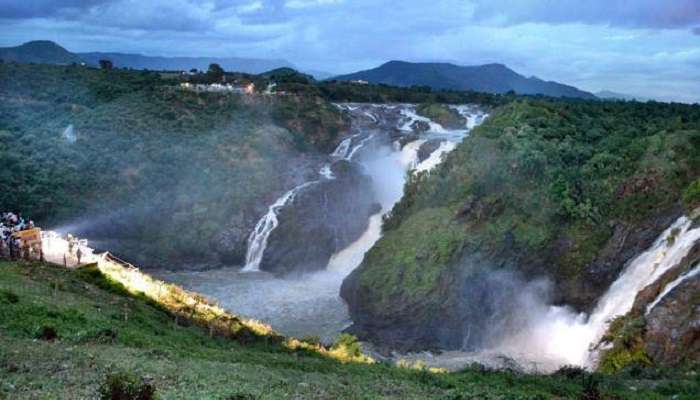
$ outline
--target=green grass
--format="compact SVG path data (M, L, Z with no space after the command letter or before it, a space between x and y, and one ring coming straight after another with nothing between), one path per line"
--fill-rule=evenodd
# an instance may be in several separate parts
M0 398L15 399L94 398L109 375L124 373L146 380L155 386L157 395L164 399L223 399L236 395L257 399L301 398L308 399L428 399L550 399L579 398L589 385L585 379L595 379L597 390L609 398L663 398L664 393L691 393L699 387L696 379L679 372L672 376L662 374L653 380L586 375L572 377L525 375L472 368L456 373L434 373L379 364L342 363L313 352L290 349L271 342L257 341L244 343L217 336L210 336L208 331L193 324L176 324L167 309L140 296L129 295L123 287L107 283L93 272L78 272L43 264L0 262ZM55 340L39 339L45 326L54 329L58 336ZM342 340L354 351L352 340L346 338Z

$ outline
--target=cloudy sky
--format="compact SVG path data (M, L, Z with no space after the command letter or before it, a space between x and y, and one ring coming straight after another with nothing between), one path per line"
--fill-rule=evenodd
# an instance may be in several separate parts
M520 73L572 84L589 91L605 89L664 100L700 102L700 0L389 0L0 0L0 46L11 46L33 39L51 39L72 51L117 51L172 56L186 55L285 58L303 69L341 73L370 68L391 59L415 61L448 61L466 65L494 62L504 63Z

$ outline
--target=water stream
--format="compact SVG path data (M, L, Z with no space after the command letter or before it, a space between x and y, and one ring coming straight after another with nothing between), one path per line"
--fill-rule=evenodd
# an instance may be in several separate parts
M408 355L406 359L423 361L432 366L455 369L474 362L500 367L505 357L516 362L519 366L533 371L550 372L564 365L577 365L592 368L597 364L599 352L598 344L612 319L625 314L631 310L637 293L654 282L666 272L680 263L700 238L700 227L692 228L692 221L683 215L664 231L647 250L631 260L606 292L598 301L590 316L583 313L575 313L569 307L547 305L541 299L533 298L522 302L526 305L528 324L492 348L477 352L448 351L437 355L426 353ZM700 268L696 267L668 285L655 301L649 306L649 311L681 281L699 273ZM528 293L525 289L522 296L527 297Z
M371 105L339 104L340 108L348 112L360 128L343 140L329 156L329 162L319 169L321 179L334 179L330 166L339 159L359 163L370 178L380 210L369 218L368 227L358 239L332 256L326 270L295 278L283 279L258 270L269 236L279 223L277 217L280 210L294 200L294 195L316 181L307 182L288 191L268 207L268 212L260 219L250 237L246 263L242 271L232 268L208 271L159 272L159 276L216 299L226 308L244 316L265 321L284 334L300 337L317 335L328 342L351 323L346 306L339 296L340 287L344 278L361 263L363 256L381 236L382 217L401 199L408 171L428 171L438 165L444 154L450 151L467 135L469 130L483 120L485 114L474 106L459 107L458 111L467 117L467 124L461 130L447 130L430 120L432 129L419 135L418 139L401 146L393 135L398 131L407 134L405 127L423 118L415 114L413 105ZM436 151L421 163L418 159L418 150L424 142L436 138L443 141Z

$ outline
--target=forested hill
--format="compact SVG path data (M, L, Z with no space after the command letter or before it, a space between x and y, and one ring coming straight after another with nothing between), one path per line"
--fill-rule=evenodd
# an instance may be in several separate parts
M191 259L200 262L238 262L245 254L245 241L256 220L275 195L299 183L308 174L318 174L311 161L333 148L347 127L347 122L334 106L320 98L312 96L243 96L230 93L210 93L179 90L177 81L164 80L158 73L141 71L103 70L78 66L27 65L5 63L0 65L0 180L0 203L4 210L19 210L42 226L67 228L80 235L89 234L95 247L107 248L140 265L176 265Z
M491 321L483 310L499 315L497 294L510 293L506 284L483 289L491 273L511 273L527 282L547 277L554 285L551 301L589 312L629 259L643 252L672 221L700 205L700 105L610 102L558 102L520 99L498 108L432 172L413 176L402 199L385 222L383 236L365 256L363 263L343 284L342 296L348 301L357 335L377 343L406 349L478 347L485 340ZM682 350L691 361L700 355ZM682 324L683 310L672 323Z
M15 47L8 47L0 48L0 60L7 62L54 64L67 65L73 63L79 63L83 61L79 55L70 52L52 41L43 40L41 41L31 41Z
M400 86L426 86L437 89L468 90L491 93L504 93L512 91L518 94L529 95L542 95L554 97L567 97L589 99L596 99L594 95L571 86L549 81L544 81L535 77L527 78L501 64L490 64L475 66L462 66L446 63L413 63L401 61L390 61L376 68L331 78L337 80L362 80L372 83Z
M111 61L117 68L125 68L164 71L188 71L192 68L205 71L211 63L216 63L226 70L249 73L260 73L270 70L283 67L292 67L291 63L285 60L277 59L263 59L239 57L174 57L154 56L129 53L107 52L89 52L79 53L71 52L55 42L47 40L38 40L27 42L18 46L0 48L0 60L23 63L51 64L64 65L85 63L96 67L102 59Z

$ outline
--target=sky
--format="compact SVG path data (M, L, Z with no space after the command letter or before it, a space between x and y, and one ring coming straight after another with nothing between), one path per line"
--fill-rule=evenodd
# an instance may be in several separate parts
M521 74L570 84L594 92L602 89L666 101L700 102L700 0L323 0L0 0L0 46L14 46L30 40L43 39L53 40L72 51L115 51L170 56L228 56L285 59L304 70L344 73L371 68L390 60L453 62L464 66L496 62L505 64Z

